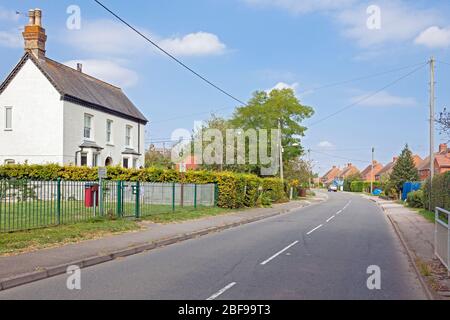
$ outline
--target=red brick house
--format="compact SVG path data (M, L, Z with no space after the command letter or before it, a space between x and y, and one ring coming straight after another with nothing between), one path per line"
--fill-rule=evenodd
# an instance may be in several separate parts
M375 181L380 181L385 177L389 177L392 172L396 162L397 162L398 158L399 157L394 157L392 162L389 163L385 166L377 173L375 175ZM418 155L413 155L414 162L417 169L419 170L422 165L423 161L423 159Z
M340 174L339 177L341 180L345 180L347 178L355 175L360 173L359 169L351 163L348 163L347 165Z
M435 153L435 164L434 162L435 170L435 174L441 174L450 171L450 150L447 144L441 144L439 147L439 152ZM419 168L419 176L422 181L427 179L430 175L430 159L428 156L422 163Z
M382 164L376 161L374 161L373 164L373 175L372 172L372 165L370 165L365 169L361 172L361 179L364 181L370 182L371 181L375 181L375 177L384 167Z
M332 183L341 173L341 171L337 166L333 166L320 180L324 185L328 185Z

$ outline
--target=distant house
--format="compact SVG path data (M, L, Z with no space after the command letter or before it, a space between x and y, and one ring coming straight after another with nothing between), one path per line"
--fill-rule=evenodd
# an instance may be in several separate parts
M3 129L0 138L1 149L0 164L24 163L37 164L54 163L63 165L70 164L93 167L100 166L120 165L126 168L137 168L144 165L144 151L146 118L119 88L84 73L80 64L74 69L46 57L46 33L41 23L42 11L38 9L29 11L29 24L24 28L25 53L0 87L0 125Z
M439 151L435 155L435 161L434 165L435 169L435 174L439 174L444 173L450 171L450 150L447 144L441 144L439 147ZM430 157L427 157L422 163L419 168L419 172L420 180L425 180L430 177Z
M341 171L337 166L333 166L320 180L324 185L328 185L330 184L340 175Z
M361 179L368 182L375 181L375 178L378 173L384 168L382 164L376 161L374 161L373 164L373 174L372 171L372 165L370 165L361 172Z
M346 166L339 175L338 177L340 180L344 180L352 176L356 175L360 173L359 169L351 163L348 163Z
M398 157L394 157L392 161L382 168L375 176L375 180L378 181L382 181L382 179L389 177L392 172L395 165L398 159ZM423 159L418 155L413 155L413 159L416 167L419 170L423 162Z

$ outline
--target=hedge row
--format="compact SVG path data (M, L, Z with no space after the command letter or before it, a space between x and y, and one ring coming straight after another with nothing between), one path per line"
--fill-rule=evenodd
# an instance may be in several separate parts
M279 202L286 201L287 197L284 189L284 185L280 179L272 178L261 178L255 175L226 172L196 171L189 171L182 175L179 171L154 168L142 169L126 169L119 167L108 167L108 180L158 182L165 183L195 183L199 184L216 183L219 189L218 206L225 208L232 208L253 207L257 205L260 200L261 192L273 202ZM50 165L10 165L0 166L0 179L48 180L56 180L60 178L67 181L93 181L98 180L97 168L93 168L69 166Z
M360 181L353 181L350 186L350 191L353 192L363 192L370 191L371 183L372 182ZM374 188L379 188L381 187L381 183L379 182L374 182L373 185Z
M428 209L431 201L431 208L439 207L450 211L450 172L447 173L436 175L433 180L431 194L431 200L430 197L430 179L427 180L423 187L424 195L424 207Z

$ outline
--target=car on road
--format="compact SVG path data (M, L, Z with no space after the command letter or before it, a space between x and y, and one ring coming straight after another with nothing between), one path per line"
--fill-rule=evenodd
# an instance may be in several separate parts
M330 185L328 188L328 192L337 192L338 190L337 186L335 185Z

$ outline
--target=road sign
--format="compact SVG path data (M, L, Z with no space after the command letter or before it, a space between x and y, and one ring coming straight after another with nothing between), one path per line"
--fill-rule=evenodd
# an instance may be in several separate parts
M99 167L98 170L98 178L101 179L106 179L107 177L107 168L105 167Z

